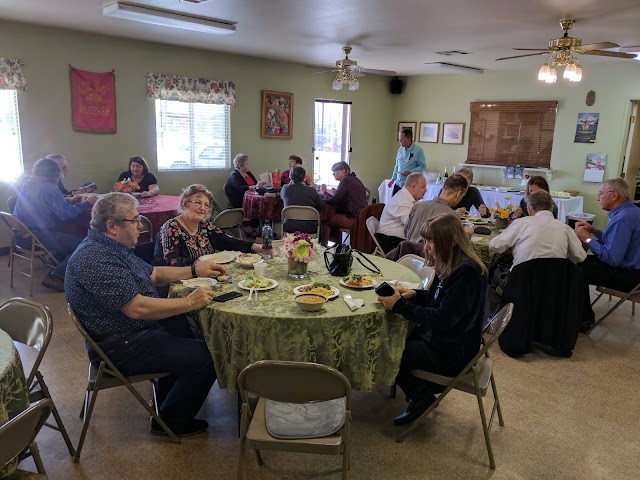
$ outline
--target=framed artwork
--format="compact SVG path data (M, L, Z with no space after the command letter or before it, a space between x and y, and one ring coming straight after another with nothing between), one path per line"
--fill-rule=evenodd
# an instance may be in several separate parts
M262 138L292 139L293 102L293 94L273 91L263 90L262 95L261 134Z
M599 113L579 113L578 116L574 143L595 143L599 120Z
M400 133L403 128L410 128L413 134L413 137L415 141L416 135L417 123L415 122L398 122L397 140L398 138L399 140Z
M420 126L419 130L418 141L425 143L438 143L438 138L440 122L420 122L419 126Z
M443 123L442 144L463 144L465 123Z

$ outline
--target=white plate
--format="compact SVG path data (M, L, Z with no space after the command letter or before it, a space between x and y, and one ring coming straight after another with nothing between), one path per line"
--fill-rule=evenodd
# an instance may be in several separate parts
M264 291L271 290L277 287L278 285L277 281L274 280L269 278L265 278L273 283L272 284L272 285L268 287L258 288L253 287L255 291ZM247 287L243 285L246 280L243 280L238 283L238 287L242 289L247 291L251 290L251 287Z
M377 284L376 280L372 278L372 285L362 286L355 286L349 285L343 281L342 277L339 282L342 285L348 288L360 290L369 289L375 288Z
M203 255L197 259L203 261L212 261L218 264L224 264L229 263L236 259L240 252L230 251L223 251L212 254Z
M479 190L488 191L493 191L495 187L483 186L479 186L477 187Z
M258 254L242 254L235 257L235 262L244 267L251 268L256 263L261 262L261 256Z
M293 293L297 295L299 294L308 293L312 293L314 292L300 290L304 287L312 286L312 284L304 284L306 285L301 285L293 289ZM329 300L337 297L340 293L339 289L335 287L331 287L332 295L325 297Z
M199 277L185 280L181 280L182 284L189 288L208 287L212 287L218 284L216 279L208 277Z

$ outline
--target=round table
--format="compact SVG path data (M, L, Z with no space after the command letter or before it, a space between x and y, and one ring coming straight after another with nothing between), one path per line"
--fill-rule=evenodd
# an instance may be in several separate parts
M0 329L0 425L4 424L10 419L26 409L28 405L28 391L21 361L10 335ZM0 478L4 478L12 473L16 470L18 463L16 459L0 469Z
M237 390L237 378L242 369L253 362L264 359L314 362L332 366L347 376L353 388L362 391L370 391L374 385L391 385L398 372L408 330L408 323L403 317L386 312L373 290L353 290L339 284L340 277L332 277L327 270L320 255L309 266L310 279L299 280L288 277L286 259L279 255L268 261L267 277L278 281L278 286L273 290L259 293L257 301L247 301L248 293L236 285L253 271L233 263L228 265L233 282L217 287L216 295L232 291L242 291L245 296L223 303L214 302L189 316L201 327L213 359L220 387L234 394ZM302 312L293 300L293 288L319 280L340 289L340 297L326 303L320 312ZM416 274L400 264L374 256L367 256L381 269L384 279L420 282ZM366 300L364 306L352 312L342 298L346 294ZM190 292L185 286L172 285L170 296L185 296ZM369 273L354 259L352 273Z

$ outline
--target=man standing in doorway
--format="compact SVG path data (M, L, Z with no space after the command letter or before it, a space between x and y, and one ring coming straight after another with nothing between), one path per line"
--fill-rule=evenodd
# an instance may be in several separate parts
M400 146L397 153L395 165L391 179L387 187L394 186L393 195L394 195L403 188L407 178L413 172L426 173L426 159L422 148L413 142L413 132L411 128L402 128L399 134L399 140Z

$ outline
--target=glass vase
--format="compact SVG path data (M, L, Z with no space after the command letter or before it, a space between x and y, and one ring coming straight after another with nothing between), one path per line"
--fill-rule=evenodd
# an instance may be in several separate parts
M507 219L501 218L497 218L495 224L497 229L506 229L509 225L509 220Z
M308 264L304 262L298 261L292 258L288 259L288 275L293 278L302 279L309 277L308 270Z

